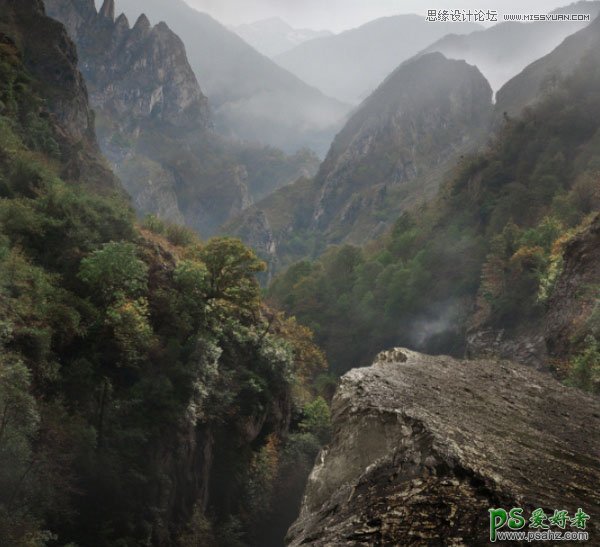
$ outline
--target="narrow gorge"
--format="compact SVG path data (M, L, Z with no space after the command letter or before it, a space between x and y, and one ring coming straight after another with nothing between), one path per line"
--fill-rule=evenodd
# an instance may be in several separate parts
M600 524L600 1L551 6L551 14L573 14L572 21L523 23L431 22L422 13L385 15L374 1L336 9L357 27L322 30L301 25L309 16L333 26L329 0L313 10L297 5L293 21L283 22L284 3L263 5L232 0L0 0L0 547L238 547L483 545L512 538L514 544L553 544L573 532L581 543L597 544Z

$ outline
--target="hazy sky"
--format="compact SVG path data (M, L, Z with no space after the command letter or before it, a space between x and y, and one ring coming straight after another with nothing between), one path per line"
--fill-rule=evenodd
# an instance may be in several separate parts
M304 27L316 29L329 29L337 32L349 28L355 27L375 18L404 13L417 13L425 15L428 9L489 9L508 14L513 13L545 13L557 7L570 4L572 0L420 0L185 0L191 5L210 14L221 22L230 25L234 25L275 16L281 17L294 27Z

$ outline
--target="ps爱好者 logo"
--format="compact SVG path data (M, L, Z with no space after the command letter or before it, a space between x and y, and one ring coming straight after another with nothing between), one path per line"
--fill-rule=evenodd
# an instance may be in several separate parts
M520 507L514 507L509 510L501 508L493 508L489 510L490 542L494 543L498 541L585 541L589 540L589 533L586 529L587 523L591 518L582 508L578 508L576 512L571 515L567 510L561 509L547 514L544 509L538 508L532 511L528 518L526 518L524 509Z

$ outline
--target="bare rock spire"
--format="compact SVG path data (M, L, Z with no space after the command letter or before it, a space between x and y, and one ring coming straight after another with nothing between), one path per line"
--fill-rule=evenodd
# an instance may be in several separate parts
M104 17L109 18L113 22L115 18L115 0L104 0L103 4L100 10L99 14Z
M120 13L122 14L116 19L115 24L116 27L121 28L128 30L130 28L128 19L124 13Z
M145 14L142 13L138 18L135 24L134 25L133 29L138 31L139 32L145 32L149 30L150 30L151 26L150 22Z

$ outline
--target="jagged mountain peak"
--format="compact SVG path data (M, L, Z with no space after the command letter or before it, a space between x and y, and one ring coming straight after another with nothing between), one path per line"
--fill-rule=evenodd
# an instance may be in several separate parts
M115 22L115 25L120 28L129 30L130 27L128 19L124 13L121 13Z
M141 13L146 13L152 22L165 21L182 40L185 45L190 63L210 100L213 111L215 128L221 135L249 142L271 145L294 153L305 146L324 155L331 140L343 122L349 106L324 95L282 68L249 45L246 41L205 13L198 11L182 0L118 0L118 8L126 13L132 21Z
M90 87L91 99L97 109L107 109L116 114L128 124L128 132L147 119L157 119L172 126L200 128L209 126L209 118L207 101L188 62L185 48L179 39L164 22L152 28L146 15L140 15L131 30L125 13L114 22L114 0L106 0L98 13L94 8L86 9L76 0L45 0L49 15L61 21L76 42L81 57L86 60L81 69L87 81L94 83Z
M164 21L160 21L157 25L155 25L154 29L159 32L166 32L170 33L172 32L168 25Z
M104 0L101 9L100 7L99 15L106 18L111 19L109 20L114 21L115 17L115 0Z
M192 227L205 236L212 235L218 226L255 200L303 175L312 177L318 169L318 158L308 152L287 157L278 150L232 142L215 135L206 99L188 62L184 44L164 21L152 27L147 15L138 15L134 27L130 30L99 15L94 8L86 10L81 0L46 0L50 14L64 23L79 46L81 67L90 89L90 98L97 114L99 140L105 154L112 163L141 215L151 214ZM162 20L151 14L152 21Z
M143 13L141 14L140 14L135 23L133 29L137 31L148 32L151 28L151 24L147 16Z

